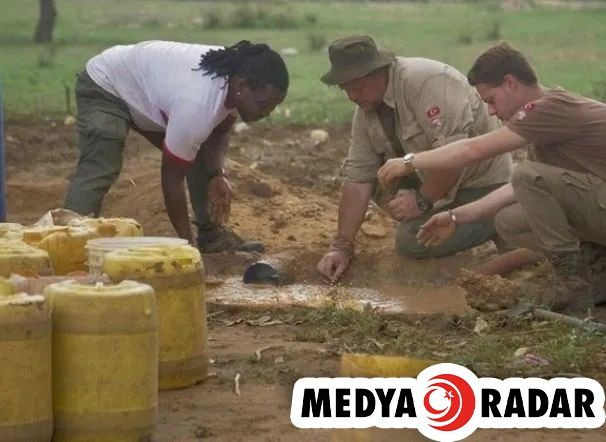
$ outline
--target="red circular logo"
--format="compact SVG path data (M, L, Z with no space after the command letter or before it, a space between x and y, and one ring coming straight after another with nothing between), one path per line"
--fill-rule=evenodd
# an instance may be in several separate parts
M475 396L473 390L465 380L458 376L451 374L443 374L431 378L427 391L424 397L424 406L427 411L429 420L433 423L429 425L437 430L446 431L452 431L457 430L465 425L472 418L475 408Z

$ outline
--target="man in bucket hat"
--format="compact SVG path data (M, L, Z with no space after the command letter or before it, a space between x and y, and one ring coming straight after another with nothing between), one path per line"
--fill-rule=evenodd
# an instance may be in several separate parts
M354 253L354 239L359 229L371 198L386 209L399 224L396 237L396 248L399 253L415 259L447 256L483 243L496 235L492 221L479 221L465 226L438 247L425 247L417 243L416 236L420 226L436 212L461 205L482 197L509 181L512 166L511 157L507 154L463 168L419 173L402 179L394 189L377 188L376 174L383 163L389 159L399 157L405 162L406 155L439 147L456 140L484 134L499 127L497 120L489 116L485 106L476 91L468 83L465 76L451 66L429 59L396 57L393 53L378 49L371 36L351 36L334 41L329 48L331 68L321 79L327 85L338 85L357 106L353 117L351 145L344 166L344 181L339 209L338 231L328 251L318 264L318 270L330 279L337 279L350 263Z

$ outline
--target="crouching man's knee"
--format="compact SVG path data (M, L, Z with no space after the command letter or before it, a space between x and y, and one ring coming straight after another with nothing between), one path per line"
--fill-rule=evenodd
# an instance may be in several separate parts
M428 248L418 243L416 238L420 225L419 223L414 221L408 222L405 221L400 223L397 229L396 234L395 248L399 254L412 259L421 259L433 257L434 251L430 248Z
M516 193L523 190L528 188L537 186L537 179L539 175L535 167L535 163L531 161L526 161L519 164L514 168L511 179L511 183L513 188Z

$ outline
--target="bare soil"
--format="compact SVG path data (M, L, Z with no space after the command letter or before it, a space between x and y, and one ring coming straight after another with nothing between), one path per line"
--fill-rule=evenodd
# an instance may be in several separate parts
M289 418L291 389L295 380L304 376L334 376L338 375L339 353L351 349L342 336L335 337L322 330L321 324L293 319L288 313L272 313L282 323L266 326L248 325L246 319L258 317L260 312L227 310L218 304L210 308L209 330L213 377L193 388L160 393L160 413L156 436L157 441L240 441L313 441L331 440L329 431L298 430L291 425ZM338 172L349 143L349 128L328 128L330 140L316 147L309 136L310 128L294 127L258 127L235 135L231 146L229 174L236 194L229 226L245 237L264 240L269 254L293 249L297 256L295 278L298 283L322 284L322 280L315 271L315 265L327 246L335 229L339 191ZM9 121L7 125L7 192L9 221L28 224L48 210L61 206L69 178L75 167L77 157L75 126L50 121ZM444 260L410 261L396 255L393 250L394 233L391 220L377 209L372 209L358 238L357 258L341 282L345 286L366 287L395 285L444 286L453 283L461 269L484 261L496 251L489 244ZM162 201L159 178L160 153L135 133L127 141L123 172L105 200L102 215L132 217L140 221L147 235L174 235ZM473 440L605 440L606 428L594 431L486 431L475 433ZM218 254L204 257L210 279L218 279L241 273L245 266L259 256L243 254ZM605 351L587 374L597 376L603 381ZM240 372L240 397L234 393L234 376ZM261 361L256 361L255 350L267 346L273 347L263 352ZM448 336L452 331L440 330L441 335ZM364 350L359 344L352 350ZM420 326L412 322L411 330Z

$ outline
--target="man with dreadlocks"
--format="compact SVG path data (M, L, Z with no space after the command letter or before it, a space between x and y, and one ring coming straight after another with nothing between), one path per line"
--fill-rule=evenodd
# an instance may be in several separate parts
M245 40L228 47L161 41L148 41L132 45L114 46L89 60L84 71L78 75L76 89L80 158L66 196L65 207L82 214L99 215L103 198L120 173L125 139L131 127L162 151L161 180L164 199L169 217L178 235L194 243L188 214L184 178L187 183L198 230L197 245L204 253L231 250L262 251L262 243L245 241L233 232L223 227L230 214L231 188L224 170L225 155L228 145L229 131L238 115L245 123L267 117L285 97L289 83L288 72L282 57L265 44L253 44Z

